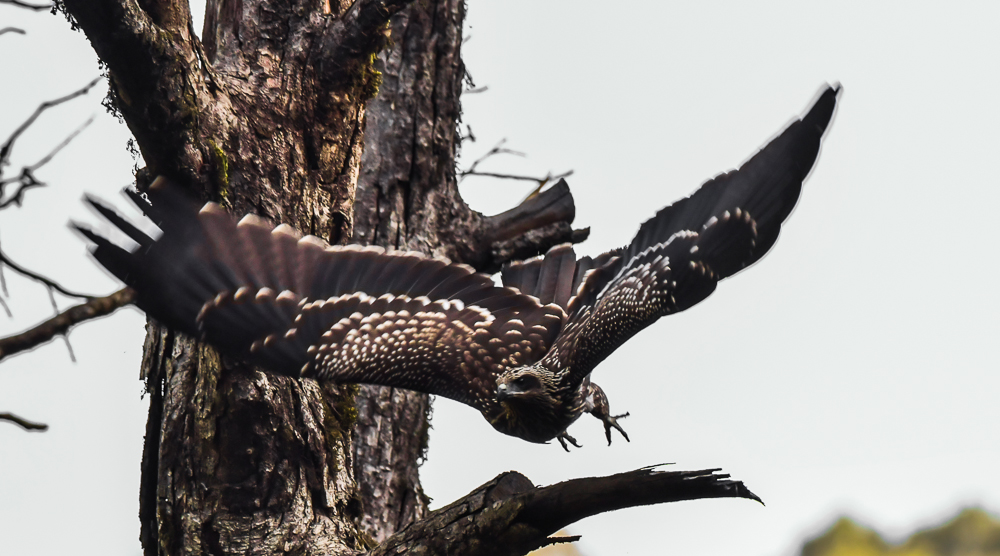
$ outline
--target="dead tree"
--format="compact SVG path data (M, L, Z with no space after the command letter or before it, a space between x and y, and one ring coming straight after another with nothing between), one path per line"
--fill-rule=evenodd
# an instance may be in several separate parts
M535 255L558 243L583 240L587 232L570 228L574 213L570 190L562 183L497 216L487 217L470 209L458 195L455 168L461 90L465 72L460 55L464 3L460 0L410 1L209 0L201 41L194 32L186 0L63 0L57 6L86 34L108 71L110 102L130 128L147 166L136 174L139 189L161 174L240 214L252 212L336 243L355 242L439 254L482 271L495 271L507 260ZM536 488L519 473L504 474L443 509L428 515L416 468L426 442L428 400L425 395L386 388L338 386L268 374L149 321L142 365L150 400L140 493L141 540L146 554L309 554L410 553L519 554L548 543L548 534L588 515L630 506L705 497L755 495L714 470L666 473L648 469ZM131 298L126 289L118 295L123 304Z

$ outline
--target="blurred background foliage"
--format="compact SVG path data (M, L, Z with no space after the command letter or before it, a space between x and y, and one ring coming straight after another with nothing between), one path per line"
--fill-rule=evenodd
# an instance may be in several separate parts
M889 543L877 532L846 517L840 518L823 534L805 543L801 551L801 556L1000 556L1000 520L979 508L967 508L943 525L920 530L898 544Z
M887 542L878 532L856 522L848 517L841 517L821 535L806 542L798 556L1000 556L1000 519L979 508L966 508L945 524L920 530L898 543ZM556 544L534 552L529 556L586 556L572 544ZM569 535L573 532L560 531L559 536Z

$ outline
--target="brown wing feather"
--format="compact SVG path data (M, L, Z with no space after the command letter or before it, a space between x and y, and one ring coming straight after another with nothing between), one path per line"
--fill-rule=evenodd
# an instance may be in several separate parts
M707 262L690 258L691 250L698 245L698 233L679 233L669 240L640 254L598 293L593 304L583 303L573 314L556 341L555 348L543 359L546 366L557 369L570 368L573 378L582 380L602 361L623 343L659 318L685 309L702 300L714 291L718 278ZM592 272L600 273L607 269L600 269Z
M496 376L508 367L537 362L551 346L566 316L558 305L544 305L514 289L495 286L491 279L465 266L411 252L387 252L380 247L330 246L313 236L302 237L287 226L274 227L251 215L237 223L222 208L210 203L199 211L173 186L161 178L149 191L151 206L140 197L132 196L146 213L155 218L164 232L155 242L115 215L109 219L137 238L140 248L130 252L91 232L83 231L96 245L94 255L100 263L138 292L138 305L156 319L280 373L341 381L375 383L443 395L483 409L492 400ZM101 213L114 214L110 209L99 205Z
M363 382L404 388L441 395L483 410L495 403L496 377L506 369L535 361L547 351L561 324L561 312L555 305L544 309L538 316L549 314L557 318L524 321L518 318L499 322L490 311L477 306L466 306L459 302L387 295L376 299L362 294L353 295L304 305L290 333L274 339L266 349L280 354L285 344L294 343L307 346L306 351L311 357L302 368L303 375L340 382ZM348 299L358 301L340 308Z
M733 275L761 258L775 242L782 223L797 202L802 183L818 156L820 141L833 113L839 88L827 88L803 118L791 124L736 171L726 173L706 183L691 196L659 211L655 217L644 223L630 245L590 261L577 261L578 292L566 308L570 318L544 362L549 368L570 369L571 380L579 382L621 344L660 317L687 309L711 294L719 280Z
M575 291L574 285L579 266L572 244L562 244L551 248L545 255L528 260L510 263L503 268L501 276L504 285L518 289L522 293L536 297L543 304L555 304L565 309Z

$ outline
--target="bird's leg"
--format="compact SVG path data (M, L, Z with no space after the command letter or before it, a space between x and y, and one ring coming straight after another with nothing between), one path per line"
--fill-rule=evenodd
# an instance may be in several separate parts
M568 452L570 451L567 442L577 448L583 447L577 441L574 437L570 436L567 431L564 431L556 437L563 449Z
M601 420L604 425L606 437L610 446L612 441L611 430L613 428L619 431L626 440L630 442L628 435L618 423L618 419L622 419L629 416L628 412L618 415L612 416L610 413L610 406L606 395L599 386L592 382L589 384L590 392L587 401L587 411L595 417Z

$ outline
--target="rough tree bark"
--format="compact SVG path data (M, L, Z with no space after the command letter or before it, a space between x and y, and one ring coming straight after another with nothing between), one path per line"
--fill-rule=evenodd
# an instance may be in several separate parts
M464 6L461 2L419 3L395 20L395 39L383 57L384 78L376 68L375 57L389 42L388 18L408 2L209 1L202 45L194 36L187 2L153 1L139 2L68 0L64 6L87 35L108 69L112 98L134 135L148 167L137 176L141 186L154 175L166 174L239 213L253 212L337 243L351 239L365 133L366 104L386 80L368 137L369 159L360 191L357 240L440 254L484 268L496 267L504 233L460 201L453 174L463 70L459 53ZM348 553L371 546L426 510L415 468L423 446L397 431L426 429L426 396L367 388L355 403L355 389L270 375L218 356L212 349L150 323L142 367L151 395L141 494L142 540L146 553ZM572 210L565 210L566 192L562 204L537 209L535 251L569 238ZM356 450L350 450L352 424L361 416Z
M573 200L564 186L553 188L542 203L532 202L491 219L469 209L458 194L455 170L461 92L466 72L460 56L465 1L449 0L444 2L417 4L394 16L391 26L392 43L375 62L384 79L378 95L367 104L366 136L355 208L355 238L358 242L439 254L490 272L510 258L532 256L549 246L572 239ZM426 501L420 489L416 465L426 446L428 396L416 392L363 385L356 401L359 415L356 429L355 464L365 529L378 541L426 513ZM515 215L528 215L522 230L510 223ZM530 239L520 235L530 230Z
M136 177L140 188L161 173L240 214L252 212L337 243L353 241L433 253L491 272L509 258L532 256L555 244L585 237L572 231L573 202L565 183L499 216L488 218L466 207L458 194L455 176L459 98L465 73L460 56L464 3L460 0L417 2L395 0L209 0L202 42L195 37L186 0L63 0L63 11L84 31L107 68L113 102L132 131L147 165ZM398 551L435 535L431 520L407 530L407 537L392 536L408 523L428 516L417 473L425 436L429 403L425 395L385 388L337 386L269 374L219 354L207 346L149 322L142 369L151 398L140 490L141 540L146 554L358 554L386 541L381 550ZM748 496L733 484L712 475L701 495ZM476 490L465 507L490 511L496 527L509 527L520 510L502 513L507 525L482 504L484 495ZM550 532L547 521L504 553L539 545ZM507 495L531 496L531 485L516 479ZM608 509L592 502L592 513Z

